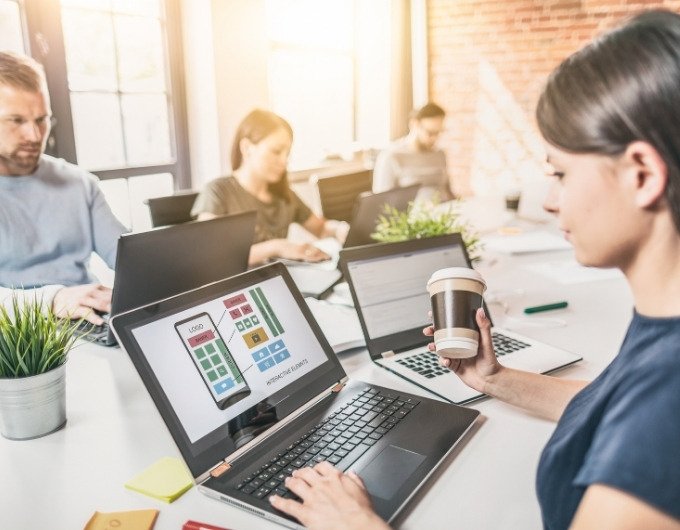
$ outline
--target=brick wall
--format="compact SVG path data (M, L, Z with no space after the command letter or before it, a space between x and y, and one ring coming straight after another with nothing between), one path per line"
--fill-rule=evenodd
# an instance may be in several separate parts
M659 7L680 11L680 0L652 1L648 0L427 0L430 99L440 104L448 112L447 129L441 141L447 152L449 167L459 193L466 195L473 193L485 194L520 185L542 176L543 147L534 121L534 108L545 78L563 59L598 34L625 18L646 8Z

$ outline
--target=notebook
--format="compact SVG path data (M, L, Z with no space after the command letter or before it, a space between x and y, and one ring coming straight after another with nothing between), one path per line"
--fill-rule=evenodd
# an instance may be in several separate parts
M285 478L296 469L327 460L344 470L353 469L363 478L379 515L388 520L393 519L424 481L469 430L479 413L474 410L362 382L349 380L283 263L275 263L115 316L111 323L121 346L126 350L163 418L200 490L208 496L292 528L302 528L297 522L276 511L266 498L273 494L295 498L285 486Z
M314 243L331 257L331 260L317 264L290 260L279 260L287 265L297 285L305 296L320 298L327 294L332 287L342 278L339 269L338 255L340 248L374 243L375 241L371 236L375 231L379 216L384 212L384 207L387 203L400 211L406 210L409 203L415 199L419 188L418 184L378 193L365 192L359 195L355 204L349 230L345 241L342 245L334 238L325 238Z
M256 213L252 211L234 215L224 216L205 221L195 221L139 233L122 235L118 242L111 306L112 315L209 283L243 272L247 269L250 247L254 237ZM116 345L115 337L107 324L93 328L88 324L83 326L84 338L108 346ZM103 317L108 320L109 314Z
M439 365L437 354L427 351L426 344L432 340L424 336L421 331L428 323L427 314L430 309L430 300L426 287L427 281L434 270L455 266L472 266L459 233L442 236L402 242L343 249L340 253L341 262L364 333L368 352L373 362L453 403L467 403L484 395L467 386L453 373ZM505 366L537 373L548 373L581 360L577 355L507 330L492 328L494 347L500 362Z

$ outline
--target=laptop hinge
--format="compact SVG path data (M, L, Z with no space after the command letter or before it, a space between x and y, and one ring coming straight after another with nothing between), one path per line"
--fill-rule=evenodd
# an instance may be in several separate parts
M395 352L391 350L381 353L383 354L380 355L384 358L388 358L391 357L395 355Z
M346 385L347 384L343 382L341 382L337 384L331 389L332 394L333 393L339 393Z
M209 472L212 477L218 477L227 472L231 469L231 465L225 462L222 462L219 464Z
M345 376L331 387L324 390L288 416L270 428L263 434L255 438L233 453L227 458L217 463L213 468L197 477L195 483L201 483L210 476L217 477L231 470L233 462L274 435L280 430L296 419L308 410L317 404L331 393L336 391L336 387L342 389L348 380L348 376Z

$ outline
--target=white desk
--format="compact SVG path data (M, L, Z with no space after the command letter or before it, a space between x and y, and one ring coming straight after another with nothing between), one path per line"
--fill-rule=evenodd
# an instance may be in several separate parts
M125 489L122 484L162 456L180 456L172 439L128 357L120 350L85 344L72 351L67 368L67 425L61 431L36 440L18 442L0 439L0 500L0 529L30 529L73 530L82 529L94 511L116 511L149 508L161 510L155 528L178 530L188 518L235 529L280 527L200 494L195 487L170 505ZM508 528L537 529L542 526L534 487L535 472L540 452L552 431L554 425L489 398L473 405L485 416L475 433L443 466L397 520L397 526L406 529L436 528L489 529ZM536 302L569 299L569 309L538 315L566 320L568 326L555 328L523 327L522 332L580 353L585 361L562 372L563 376L590 379L600 372L618 349L631 314L632 302L623 278L566 286L535 275L521 267L526 263L568 258L569 252L500 258L491 266L480 265L491 291L522 286L524 294L511 301L510 313L518 313L522 306ZM365 350L340 356L344 367L352 377L422 395L422 390L369 363Z

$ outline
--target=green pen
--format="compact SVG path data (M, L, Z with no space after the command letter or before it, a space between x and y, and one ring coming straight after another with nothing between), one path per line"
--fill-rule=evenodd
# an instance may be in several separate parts
M567 301L560 301L552 303L536 306L528 307L524 309L524 314L531 314L546 311L565 308L569 305Z

